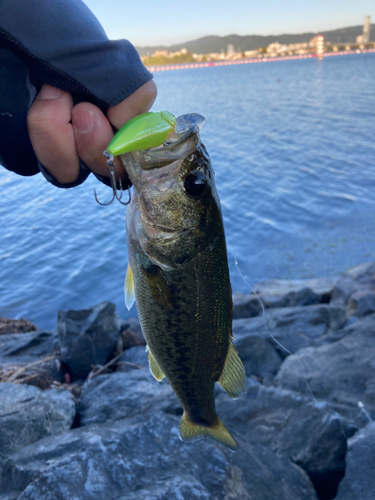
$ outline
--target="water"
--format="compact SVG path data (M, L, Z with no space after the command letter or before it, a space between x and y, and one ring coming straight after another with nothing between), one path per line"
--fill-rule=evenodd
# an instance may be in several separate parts
M228 244L238 261L242 272L252 286L263 279L337 276L343 270L358 263L375 260L375 91L375 54L365 54L314 60L289 61L156 73L154 77L160 91L155 109L167 109L176 115L191 112L202 113L207 119L202 131L202 138L210 154L216 173L216 181L222 204ZM23 179L0 168L0 316L29 318L41 328L55 328L58 309L84 308L106 300L115 301L120 317L135 316L135 307L128 314L123 301L123 283L127 262L125 230L125 208L117 203L105 208L96 204L93 193L96 186L101 200L110 199L110 190L91 177L80 187L65 191L51 186L40 175ZM229 260L233 290L248 291L234 264L234 258L230 253Z

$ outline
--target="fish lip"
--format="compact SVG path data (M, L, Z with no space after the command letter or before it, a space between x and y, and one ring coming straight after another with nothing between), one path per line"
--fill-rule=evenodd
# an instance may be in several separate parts
M174 142L154 148L142 151L125 153L120 156L123 166L131 179L132 183L136 186L136 176L132 175L134 170L138 167L143 171L155 170L165 166L178 160L184 155L185 152L177 151L173 155L175 149L179 150L189 139L195 135L199 141L199 127L195 125L189 128L181 137ZM139 161L132 153L143 155L144 161ZM161 164L154 164L158 162Z

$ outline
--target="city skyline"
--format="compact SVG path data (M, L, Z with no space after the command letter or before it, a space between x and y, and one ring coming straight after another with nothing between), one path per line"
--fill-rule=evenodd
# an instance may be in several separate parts
M281 2L269 0L266 9L257 2L251 2L243 0L233 0L229 3L223 0L210 1L206 0L190 0L189 4L180 4L167 0L135 2L125 2L118 0L109 0L104 3L100 0L83 0L102 24L110 39L126 38L137 46L177 44L209 35L225 36L230 34L247 35L262 35L325 31L363 24L364 16L368 15L375 20L375 2L371 0L359 0L355 3L348 0L318 0L313 4L303 4L294 0L285 0Z

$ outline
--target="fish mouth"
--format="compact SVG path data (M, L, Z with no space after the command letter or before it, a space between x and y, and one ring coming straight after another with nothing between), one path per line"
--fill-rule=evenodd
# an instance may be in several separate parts
M199 140L199 127L193 124L189 129L183 132L173 134L163 145L158 147L147 150L130 152L120 155L121 161L133 184L137 185L137 170L149 171L166 166L186 156L195 149L196 145Z

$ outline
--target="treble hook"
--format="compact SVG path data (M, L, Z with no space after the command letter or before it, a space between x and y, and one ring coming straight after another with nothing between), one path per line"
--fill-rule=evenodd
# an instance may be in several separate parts
M110 175L110 181L113 193L112 199L107 203L102 203L98 200L96 191L94 188L94 193L96 201L99 205L104 206L109 206L116 198L122 205L128 205L131 200L131 194L129 189L129 198L127 202L121 201L123 195L123 191L121 177L119 180L119 184L121 193L119 197L117 194L116 182L115 173L115 165L113 159L114 159L113 155L104 150L103 154L107 157L107 169Z

